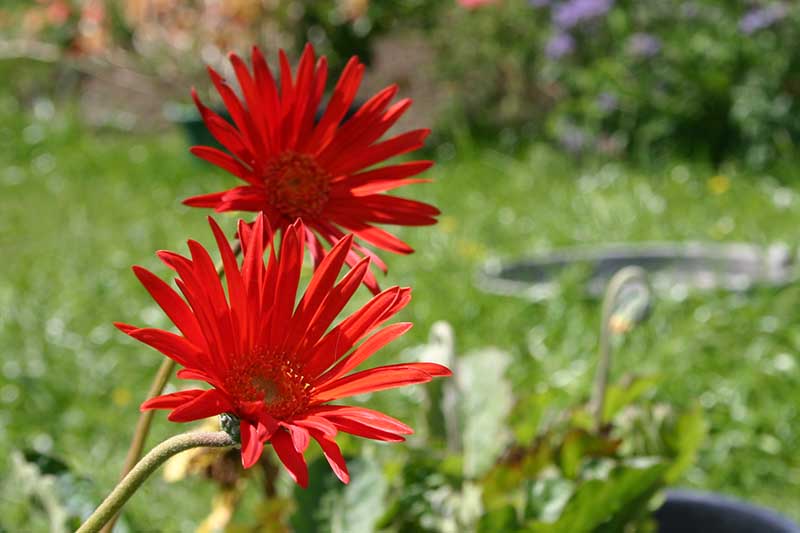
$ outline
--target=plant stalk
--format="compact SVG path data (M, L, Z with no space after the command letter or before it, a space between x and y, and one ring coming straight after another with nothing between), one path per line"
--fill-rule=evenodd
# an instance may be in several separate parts
M198 447L212 447L217 448L231 446L235 444L231 436L224 432L194 432L177 435L163 442L154 448L140 461L133 468L112 491L79 529L75 533L96 533L115 516L127 501L152 473L169 458L185 450Z
M624 287L631 283L640 283L648 287L647 274L643 269L637 266L631 266L620 269L610 280L603 297L599 349L599 359L595 377L592 400L591 404L594 416L595 426L598 431L603 427L604 421L605 401L612 361L612 318L620 296ZM648 289L647 298L650 298Z

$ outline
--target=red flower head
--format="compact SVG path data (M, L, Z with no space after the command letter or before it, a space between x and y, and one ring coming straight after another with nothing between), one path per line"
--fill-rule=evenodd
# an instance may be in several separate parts
M259 214L252 228L240 221L239 228L244 251L241 269L220 227L209 218L222 257L227 287L227 297L209 254L198 242L188 241L191 259L165 250L157 255L179 275L176 281L183 298L153 273L135 266L134 273L180 331L180 335L161 330L116 324L123 332L156 349L184 367L177 374L179 378L204 381L212 386L210 390L192 389L159 396L142 403L141 410L170 409L170 421L188 422L228 412L239 419L243 465L250 468L258 459L268 441L297 483L306 487L309 476L303 454L312 438L317 441L336 475L346 484L350 477L334 437L339 431L382 441L401 441L413 431L407 425L382 413L360 407L328 404L334 400L369 392L430 381L433 377L450 375L448 368L432 363L395 364L350 373L375 352L410 329L410 322L389 325L355 345L408 304L411 289L392 287L373 297L366 305L329 330L330 325L349 300L367 273L369 258L364 258L339 281L335 283L353 243L351 235L339 240L319 265L299 303L295 305L304 252L305 227L298 221L285 230L277 257L273 245L266 266L263 257L270 233L264 216Z
M345 232L352 232L362 243L355 243L346 260L352 267L362 255L371 257L376 265L386 273L386 266L364 243L391 252L407 254L413 251L407 244L373 224L392 224L414 226L435 224L439 210L427 204L383 193L399 187L428 180L410 178L431 167L431 161L413 161L374 168L370 168L392 157L420 148L430 131L426 129L413 130L379 142L383 135L412 104L409 98L389 105L398 90L395 85L386 88L365 102L351 118L344 119L353 102L365 68L354 56L347 64L319 121L315 119L325 88L328 69L325 56L316 61L312 46L307 44L294 79L284 52L280 51L280 91L258 47L252 50L253 75L237 55L229 55L244 97L242 102L217 72L209 68L210 75L233 120L233 126L202 104L193 89L193 98L210 132L229 153L205 146L194 146L191 153L222 168L247 183L225 191L192 197L184 201L185 205L214 208L218 212L237 210L263 212L273 229L283 231L298 217L305 223L306 239L317 266L324 256L323 241L333 244L343 238ZM379 290L375 276L368 271L364 282L374 293Z

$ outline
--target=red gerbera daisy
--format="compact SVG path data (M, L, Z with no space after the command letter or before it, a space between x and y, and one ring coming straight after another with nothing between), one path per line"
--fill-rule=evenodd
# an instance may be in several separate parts
M428 129L413 130L379 142L383 135L412 104L409 98L389 105L398 90L395 85L386 88L365 102L353 116L342 122L355 98L365 67L354 56L347 64L320 119L315 119L326 85L327 65L325 56L316 61L313 47L307 44L294 79L285 53L280 51L280 91L259 49L254 46L252 55L253 75L239 56L229 55L243 96L243 102L217 72L209 68L211 78L233 120L232 125L202 104L194 89L193 98L210 132L229 153L208 146L194 146L191 153L222 168L247 183L225 191L188 198L183 203L197 207L210 207L219 212L234 210L264 212L274 230L283 230L300 217L306 226L306 240L317 266L324 256L323 241L333 244L351 232L364 243L395 253L406 254L414 250L392 234L376 227L375 223L414 226L435 224L439 210L427 204L384 194L399 187L428 180L410 178L431 167L432 161L414 161L374 168L370 168L388 159L420 148L429 133ZM359 254L371 257L376 265L386 273L386 266L375 254L360 243L355 243L346 261L352 266L359 260ZM379 289L374 274L367 272L365 282L375 293Z
M401 441L413 431L407 425L382 413L360 407L327 404L334 400L368 392L430 381L433 377L450 375L448 368L432 363L396 364L350 373L365 360L411 327L410 322L389 325L357 344L406 305L410 299L410 288L392 287L373 297L366 305L328 331L330 325L348 301L367 273L369 258L364 258L337 283L335 283L353 243L351 235L341 239L319 265L299 303L295 304L304 253L305 226L299 221L286 228L277 257L272 245L266 266L263 258L270 232L263 214L258 216L252 228L240 221L244 257L240 268L220 226L208 218L222 256L227 287L227 297L209 254L198 242L188 241L191 259L165 250L157 255L179 275L176 281L184 299L153 273L135 266L134 273L180 331L180 335L161 330L116 324L123 332L155 348L184 367L176 373L179 378L204 381L214 387L208 390L192 389L159 396L142 403L141 410L170 409L169 420L183 423L228 412L239 419L243 465L250 468L258 459L268 441L297 483L305 487L309 478L303 454L313 436L336 474L345 484L349 478L344 460L333 438L339 431L382 441Z

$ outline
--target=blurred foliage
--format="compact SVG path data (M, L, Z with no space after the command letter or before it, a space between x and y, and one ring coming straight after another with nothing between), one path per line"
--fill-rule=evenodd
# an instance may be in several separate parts
M43 45L47 61L62 62L83 58L106 61L105 70L122 67L134 69L138 74L157 77L161 83L174 88L175 94L182 96L189 86L204 79L204 69L207 64L224 72L230 68L226 59L229 51L248 56L252 45L258 45L269 61L276 61L278 49L283 49L292 57L298 57L308 42L314 44L319 54L327 56L331 72L339 73L351 55L357 55L369 65L373 41L400 23L425 27L437 11L428 0L411 0L394 5L366 0L237 0L233 1L211 0L40 0L34 3L10 4L7 9L0 9L0 36L20 39L18 48L8 44L9 53L17 50L20 56L37 57ZM83 67L103 63L84 62Z
M439 71L454 87L453 102L471 124L480 128L526 137L537 134L547 135L573 153L600 153L606 156L635 155L648 162L655 153L705 158L717 164L727 158L741 158L754 167L763 167L776 157L793 153L800 138L800 69L800 53L794 44L800 36L800 6L793 2L761 1L670 0L659 2L638 2L631 0L508 0L468 11L454 5L438 31Z
M203 72L205 64L230 73L225 54L231 51L246 55L253 44L258 44L271 62L280 47L295 59L308 41L328 58L332 74L338 73L351 55L356 54L369 64L380 40L391 35L411 35L430 44L411 67L394 80L425 78L433 71L440 131L469 130L472 135L513 145L530 138L548 138L574 154L598 154L605 158L634 156L645 163L662 154L710 160L715 166L732 157L761 170L776 158L792 154L800 137L800 53L794 44L800 37L800 5L782 0L670 0L644 3L631 0L508 0L489 2L442 2L415 0L388 3L365 0L255 0L178 2L174 0L43 0L0 9L0 34L39 40L63 52L56 55L62 63L84 56L106 60L105 68L131 68L149 77L153 94L184 100L188 85L207 86ZM83 62L95 75L100 63ZM404 54L397 44L389 55ZM64 74L50 80L62 85Z

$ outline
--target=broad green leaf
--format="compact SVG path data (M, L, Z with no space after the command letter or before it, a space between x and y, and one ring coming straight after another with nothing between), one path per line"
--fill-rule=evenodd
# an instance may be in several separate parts
M581 484L567 503L558 520L552 523L538 521L531 524L528 530L532 533L589 533L612 521L622 526L627 518L631 518L644 508L644 504L663 485L663 476L667 467L664 463L657 461L641 466L630 464L614 467L605 479L592 479Z
M387 509L386 498L388 487L383 472L378 463L362 456L347 462L352 481L347 485L343 485L331 472L326 460L320 456L309 464L310 481L307 489L295 487L294 498L297 503L297 509L291 519L292 529L298 533L307 533L328 532L332 533L371 532Z
M377 523L387 509L386 496L389 489L383 472L379 464L373 460L361 457L350 462L348 466L351 476L351 481L337 496L331 517L330 532L337 533L370 532L374 530Z
M460 405L463 424L462 434L464 463L464 474L468 477L475 477L481 475L491 466L506 447L512 436L506 422L512 406L512 392L510 384L505 377L505 372L510 362L510 354L495 348L486 348L469 354L459 359L456 372L460 394Z
M330 518L334 504L343 488L342 484L331 472L326 460L320 456L309 462L309 484L307 488L303 489L297 486L293 487L293 498L297 505L296 510L290 520L291 528L297 533L310 533L330 531Z
M675 453L675 459L665 475L667 482L672 483L678 480L685 470L694 462L699 449L706 437L708 428L703 412L699 405L695 405L692 409L680 415L671 432L664 435L664 440L672 449Z

